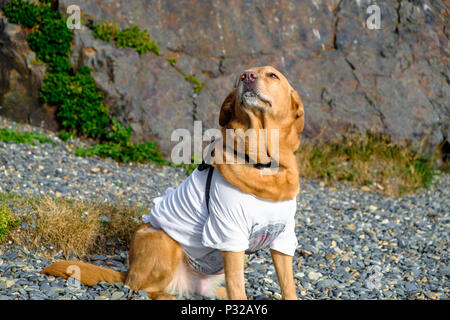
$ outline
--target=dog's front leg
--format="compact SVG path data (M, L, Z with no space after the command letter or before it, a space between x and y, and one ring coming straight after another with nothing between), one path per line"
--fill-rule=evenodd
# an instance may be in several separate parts
M297 296L294 282L293 273L293 261L292 256L287 255L275 250L271 250L272 259L274 264L276 273L279 281L283 300L297 300Z
M245 300L247 299L245 291L244 270L244 251L239 252L235 252L223 251L222 255L224 266L226 287L228 298L232 300Z

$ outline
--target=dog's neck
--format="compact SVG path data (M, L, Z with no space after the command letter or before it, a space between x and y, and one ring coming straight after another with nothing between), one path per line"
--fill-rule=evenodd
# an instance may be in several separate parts
M222 132L225 142L228 147L243 153L252 160L258 163L268 163L272 161L277 161L279 156L285 155L291 153L297 149L300 141L298 135L292 125L288 125L283 127L276 126L275 123L279 123L279 121L275 121L263 111L255 108L249 111L241 110L239 115L232 119L227 127L222 128ZM231 136L225 131L232 128L233 135ZM252 143L248 142L252 138Z

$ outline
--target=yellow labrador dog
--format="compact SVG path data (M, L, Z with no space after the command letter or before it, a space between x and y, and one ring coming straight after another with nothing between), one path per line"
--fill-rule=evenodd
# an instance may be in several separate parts
M244 254L266 247L270 248L283 299L297 299L294 283L292 259L296 246L295 225L296 198L299 188L298 168L294 154L300 143L299 133L303 131L304 119L303 105L297 93L279 71L271 66L248 69L240 75L236 86L226 98L221 107L219 121L224 138L227 130L233 129L239 132L254 128L264 147L254 150L247 136L236 134L224 140L226 148L215 149L215 161L208 172L197 169L175 189L168 190L165 195L156 199L150 214L143 219L145 223L137 230L130 245L128 272L120 272L87 263L75 261L60 261L44 269L42 273L67 278L75 267L79 269L80 281L87 285L93 285L101 281L112 283L123 282L135 291L146 290L152 299L173 299L175 295L194 293L232 299L246 299L244 280ZM240 152L236 151L238 140L244 140L244 147ZM275 164L277 169L266 173L267 164ZM275 133L278 141L269 138ZM245 163L238 163L238 158L243 158ZM218 161L226 158L234 161ZM225 279L225 287L219 286Z

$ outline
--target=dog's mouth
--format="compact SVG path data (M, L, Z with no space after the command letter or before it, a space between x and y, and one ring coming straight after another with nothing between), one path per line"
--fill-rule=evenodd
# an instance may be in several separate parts
M252 98L257 97L256 91L255 93L253 90L249 90L245 92L244 92L242 96L242 98Z
M271 107L272 105L272 100L259 92L253 88L244 86L241 96L241 103L250 107L265 107L267 106ZM262 102L266 105L261 105L260 101L261 102Z

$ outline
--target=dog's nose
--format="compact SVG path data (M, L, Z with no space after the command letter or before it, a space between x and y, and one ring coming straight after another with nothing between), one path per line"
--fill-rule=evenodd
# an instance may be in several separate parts
M241 76L241 80L245 83L249 83L253 82L258 78L256 74L256 73L249 71L245 71Z

